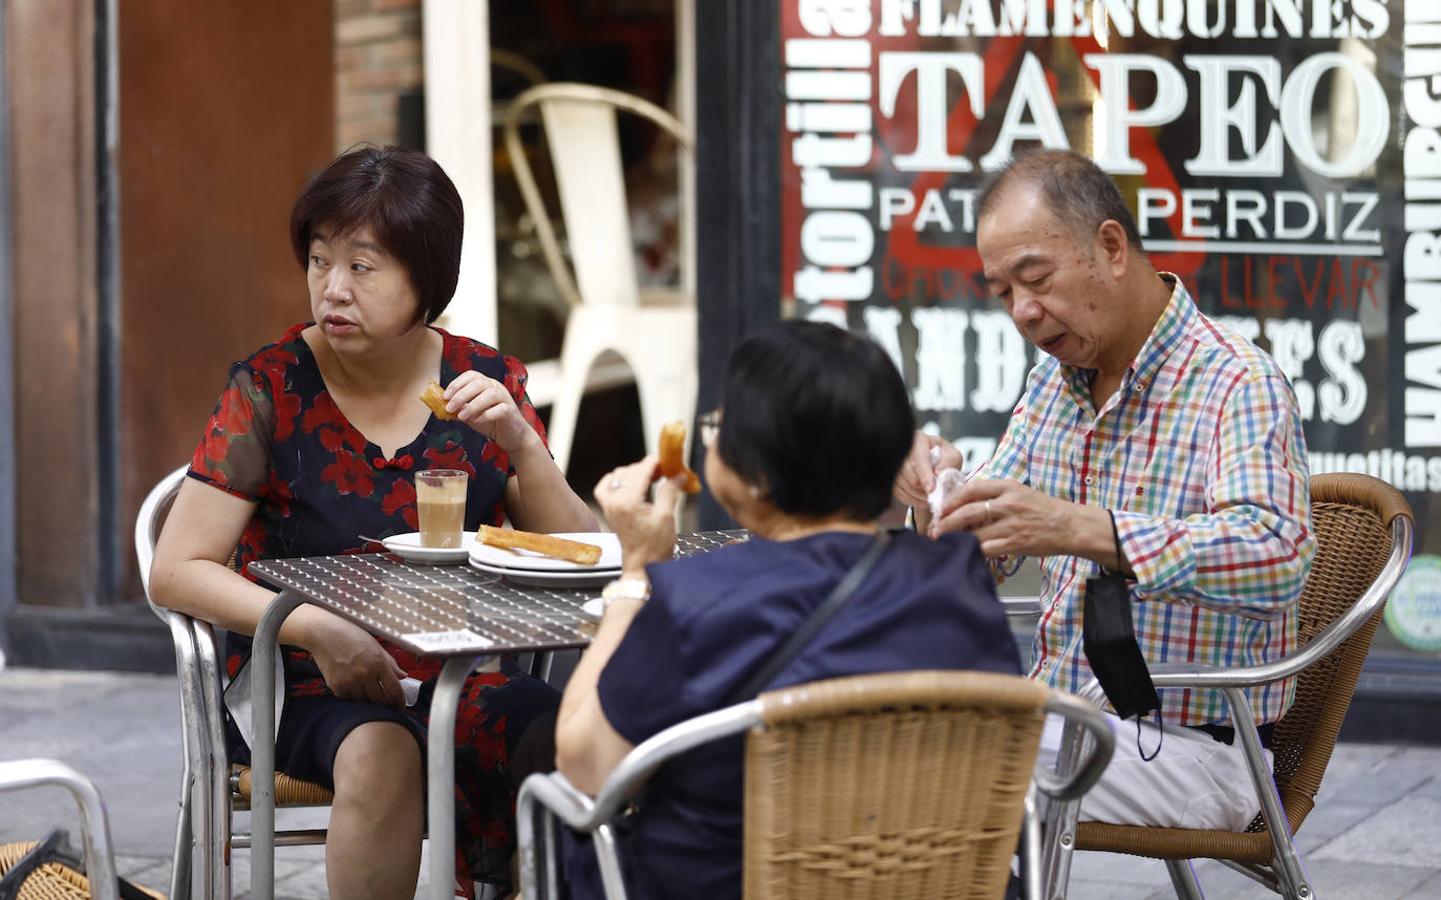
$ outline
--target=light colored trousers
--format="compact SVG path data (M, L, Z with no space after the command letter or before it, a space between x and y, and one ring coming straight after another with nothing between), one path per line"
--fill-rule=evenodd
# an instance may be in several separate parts
M1148 762L1142 759L1138 750L1136 720L1124 721L1106 714L1116 736L1115 754L1101 778L1081 800L1080 820L1129 825L1244 831L1260 810L1239 737L1229 746L1198 730L1172 725L1160 726L1143 719L1140 728L1140 746L1149 756L1161 741L1160 752ZM1063 720L1051 715L1044 729L1038 761L1053 768L1060 744ZM1273 760L1270 750L1264 751L1269 769Z

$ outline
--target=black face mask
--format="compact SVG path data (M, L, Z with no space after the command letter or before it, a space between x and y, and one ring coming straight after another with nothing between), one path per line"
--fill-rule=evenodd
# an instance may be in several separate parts
M1125 578L1116 572L1107 572L1103 567L1102 574L1086 579L1083 606L1083 652L1105 695L1122 720L1137 716L1138 746L1140 725L1139 718L1160 709L1160 701L1134 633L1130 597ZM1118 561L1124 559L1112 514L1112 525ZM1143 759L1154 758L1154 751L1149 758L1142 752Z

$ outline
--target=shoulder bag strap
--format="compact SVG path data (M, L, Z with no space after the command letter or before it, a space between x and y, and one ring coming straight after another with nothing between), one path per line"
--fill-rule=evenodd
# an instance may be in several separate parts
M881 529L865 553L840 580L832 591L779 649L731 696L726 705L730 705L753 698L780 673L834 616L857 589L873 568L890 542L892 535L888 529Z

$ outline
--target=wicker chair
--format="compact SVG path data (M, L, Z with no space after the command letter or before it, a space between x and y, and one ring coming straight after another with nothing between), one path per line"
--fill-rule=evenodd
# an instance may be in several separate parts
M23 878L16 895L18 900L117 900L121 897L115 866L107 814L102 800L93 782L69 766L50 759L25 759L0 762L0 791L33 787L58 786L68 791L78 806L82 825L84 849L84 874L78 866L62 864L58 861L41 863L28 876L13 872L13 878ZM37 846L35 842L0 844L0 877L5 876ZM162 897L142 887L139 892L143 896Z
M1298 651L1267 665L1227 671L1170 666L1152 669L1157 687L1221 688L1228 697L1238 735L1243 741L1262 811L1245 832L1136 827L1094 822L1075 824L1078 804L1061 804L1049 865L1051 897L1064 897L1072 844L1076 849L1109 851L1165 860L1179 897L1202 897L1190 859L1214 858L1291 899L1314 896L1292 837L1312 808L1388 594L1404 570L1411 553L1413 518L1408 504L1398 491L1377 479L1360 474L1326 474L1311 479L1312 516L1319 545L1300 601ZM1276 724L1273 743L1274 767L1268 770L1242 689L1294 675L1298 677L1294 704ZM1100 700L1094 682L1085 695Z
M1114 739L1103 717L1090 705L1019 677L960 671L922 671L841 678L790 687L679 724L638 745L618 766L594 800L575 789L558 773L531 776L522 787L518 803L522 887L527 899L557 897L554 815L573 829L592 833L608 898L626 897L610 821L662 762L707 742L747 730L743 892L747 900L904 898L993 900L1003 895L1025 810L1032 805L1033 768L1046 713L1063 715L1095 736L1090 754L1070 778L1058 781L1047 773L1034 784L1046 794L1067 799L1089 789L1109 761Z
M248 766L226 765L221 674L214 632L210 624L150 603L152 609L168 626L175 649L180 687L184 750L184 765L170 889L172 898L187 898L194 894L214 900L228 900L231 893L231 849L250 847L250 834L233 830L232 813L249 809L250 779ZM135 545L142 581L149 600L148 581L156 540L187 471L181 466L162 479L148 494L136 518ZM276 806L300 807L329 805L332 794L324 787L277 772L275 780ZM277 832L276 845L323 844L326 838L323 828Z

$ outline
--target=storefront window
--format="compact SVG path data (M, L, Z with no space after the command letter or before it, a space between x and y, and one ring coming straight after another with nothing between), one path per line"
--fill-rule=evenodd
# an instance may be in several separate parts
M1427 527L1441 492L1441 4L1375 0L1095 0L788 0L782 3L782 277L786 314L827 319L870 334L889 350L906 379L923 426L954 441L977 463L989 455L1037 357L985 291L975 246L974 196L987 173L1027 146L1070 147L1094 157L1123 187L1154 265L1182 277L1203 310L1268 350L1292 382L1301 409L1313 473L1357 470L1403 489L1417 516L1417 560L1377 646L1441 659L1441 532Z

